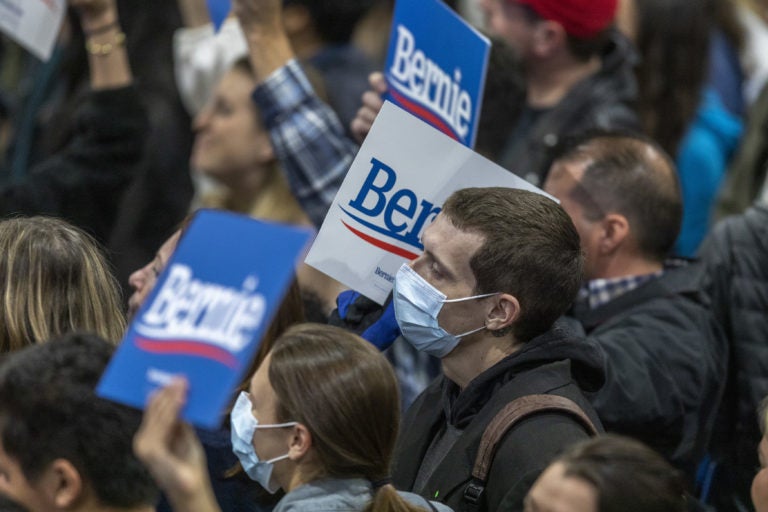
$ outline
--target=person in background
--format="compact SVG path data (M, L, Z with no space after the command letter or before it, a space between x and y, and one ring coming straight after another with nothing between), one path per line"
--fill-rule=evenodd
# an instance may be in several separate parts
M237 460L232 451L231 434L227 425L215 430L196 430L204 451L208 473L214 494L223 512L238 512L250 510L257 512L271 509L275 501L257 485L252 482L237 466ZM290 327L304 321L305 301L295 280L290 286L279 308L261 342L257 353L245 374L246 378L237 391L247 390L251 377L262 363L277 338ZM194 217L189 215L182 227L171 235L161 247L153 260L130 275L130 283L134 291L129 300L129 317L133 319L155 287L158 278L165 269L178 244L183 232ZM163 495L157 507L157 512L164 512L172 510L167 498Z
M126 40L120 24L114 0L71 1L69 5L77 8L81 27L86 36L90 90L83 103L74 114L75 132L72 140L59 151L42 161L18 181L6 183L0 187L0 217L24 215L41 215L58 216L85 230L102 243L106 243L117 216L117 204L136 173L138 164L143 157L147 126L147 115L141 105L125 49Z
M742 124L740 117L727 109L719 92L707 82L707 63L714 65L709 59L710 51L717 43L715 10L733 9L729 2L721 0L691 2L687 0L623 0L619 27L635 44L641 57L636 69L639 91L637 108L644 132L675 158L682 193L683 213L681 228L675 246L675 255L692 258L710 226L715 202L731 158L741 140ZM679 23L679 19L687 19L688 23Z
M759 463L754 447L760 442L763 419L758 413L762 399L768 395L768 359L766 355L765 335L768 330L768 245L768 187L763 186L761 193L751 208L741 215L729 217L716 224L703 243L698 255L707 269L709 279L707 289L716 316L728 339L730 348L729 377L712 448L712 458L717 465L712 480L710 501L722 510L748 510L749 490L753 475L752 469Z
M542 474L532 487L525 500L524 512L550 511L555 512L684 512L688 510L684 481L680 473L669 465L662 457L644 445L632 439L608 434L582 442L570 448L556 459Z
M259 110L251 100L250 95L255 85L252 69L248 59L240 59L218 84L213 97L194 120L195 140L191 156L191 166L214 181L218 188L201 193L195 206L219 208L245 214L258 219L308 226L312 225L291 190L280 167L281 162L276 156L269 135L262 124ZM326 316L333 309L336 296L344 288L339 283L305 264L298 264L297 271L299 285L308 296L319 298Z
M575 224L586 258L584 281L571 313L590 340L601 346L606 355L606 384L590 398L607 431L633 437L653 448L684 473L692 486L698 465L707 453L728 370L728 345L704 291L706 276L703 266L668 259L679 230L682 206L674 163L656 143L641 136L612 133L591 133L572 141L554 161L543 189L558 199Z
M289 39L291 48L304 67L318 74L320 88L327 93L327 102L346 127L354 117L360 97L367 87L367 76L373 69L372 60L351 42L357 24L373 6L373 0L348 1L344 0L282 0L282 27ZM224 23L219 34L214 35L204 3L200 0L178 0L187 28L177 31L174 42L176 74L180 92L191 114L195 116L206 103L215 84L231 65L248 53L247 40L236 18L228 18Z
M635 59L629 42L612 28L617 0L477 0L484 14L486 29L492 34L504 39L518 51L523 64L527 95L522 114L507 135L507 142L498 163L537 186L543 183L552 161L552 151L562 139L590 129L637 129L638 120L633 109L636 96L636 86L632 69Z
M0 491L34 512L153 512L159 490L147 470L132 453L131 442L141 420L141 413L133 408L98 397L95 389L113 353L114 347L98 337L82 334L71 334L47 343L30 346L6 357L0 366L0 451Z
M87 331L96 333L115 345L122 339L126 327L119 286L101 249L91 237L81 230L59 219L43 217L22 218L0 221L0 335L0 354L11 352L32 344L40 343L72 331Z

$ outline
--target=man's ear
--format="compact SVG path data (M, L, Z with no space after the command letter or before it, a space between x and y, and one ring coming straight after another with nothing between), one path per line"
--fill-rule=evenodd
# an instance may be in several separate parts
M45 494L46 501L54 505L57 509L64 510L72 508L82 497L83 491L83 483L82 478L79 472L70 461L61 458L55 460L47 467L39 478L37 487Z
M486 329L491 332L505 330L515 322L520 317L521 309L518 299L512 295L504 293L488 298L493 301L493 307L488 313L485 322Z
M546 20L538 21L534 34L532 48L533 53L540 57L548 57L554 54L567 43L567 34L562 26L557 22Z
M617 213L609 213L601 221L601 237L598 243L598 249L601 255L607 255L615 252L625 244L630 234L630 226L628 221L625 216Z
M299 424L292 428L289 450L289 458L294 461L304 457L312 446L312 436L308 429L303 424Z

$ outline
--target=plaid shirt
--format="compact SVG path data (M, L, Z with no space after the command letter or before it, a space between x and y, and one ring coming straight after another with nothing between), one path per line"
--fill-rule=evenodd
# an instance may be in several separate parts
M344 130L335 113L317 97L305 74L295 59L273 73L255 89L252 98L259 109L277 155L280 161L293 193L308 216L318 228L321 224L358 150L358 146L346 137Z
M583 301L588 300L589 308L595 309L610 302L622 295L639 287L649 281L659 277L663 274L663 270L654 273L642 275L603 279L597 279L589 281L586 286L582 287L578 295L578 300Z

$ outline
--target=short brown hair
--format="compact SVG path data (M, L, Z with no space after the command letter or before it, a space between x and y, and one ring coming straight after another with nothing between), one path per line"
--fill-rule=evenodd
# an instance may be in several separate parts
M613 435L604 435L577 444L555 462L563 463L565 476L582 479L595 487L598 495L598 505L597 512L682 512L686 510L685 485L680 473L658 454L638 441L629 438Z
M578 187L573 188L573 199L583 207L586 216L591 220L599 220L609 213L616 212L626 217L641 253L654 261L663 262L669 255L679 234L683 209L680 187L674 162L657 143L641 135L619 132L594 131L565 143L555 162L585 162L585 169Z
M547 331L557 318L566 312L574 300L583 276L583 258L578 234L570 218L556 202L540 194L517 189L496 187L492 188L471 188L460 190L451 195L442 208L443 214L459 229L480 234L486 239L470 260L470 266L477 281L476 290L478 294L501 292L513 294L521 304L521 315L513 327L513 334L518 342L525 342Z

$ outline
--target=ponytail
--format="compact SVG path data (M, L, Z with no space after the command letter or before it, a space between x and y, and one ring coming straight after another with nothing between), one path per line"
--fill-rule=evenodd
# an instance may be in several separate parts
M426 512L427 508L415 505L405 500L397 491L393 485L389 484L385 484L380 487L373 489L373 497L363 512Z

